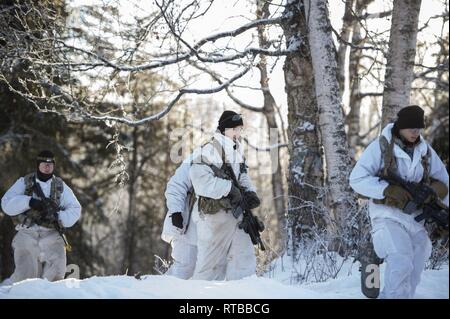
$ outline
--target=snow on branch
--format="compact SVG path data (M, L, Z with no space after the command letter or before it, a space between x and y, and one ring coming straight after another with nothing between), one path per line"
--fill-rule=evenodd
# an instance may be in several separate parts
M257 18L227 31L214 32L190 44L184 36L187 23L195 17L198 3L189 3L185 10L181 7L167 9L166 5L175 3L160 0L161 6L157 3L160 12L154 12L150 23L139 25L124 23L124 29L118 31L113 21L116 17L113 9L104 11L104 22L100 26L98 12L91 8L86 9L87 25L98 27L97 32L75 24L59 13L30 1L22 11L18 5L0 12L0 25L4 31L0 32L0 53L5 57L0 64L0 82L5 83L9 90L29 102L32 107L41 112L51 112L65 117L70 121L104 121L108 123L122 123L133 126L161 119L176 105L185 94L212 94L225 89L232 100L249 110L262 112L262 108L244 104L231 93L229 86L252 69L254 60L259 56L284 56L296 51L295 45L283 50L281 36L264 47L250 40L246 46L238 48L232 47L232 39L261 26L280 25L290 17L286 14L274 17ZM129 90L127 80L138 77L137 72L141 78L154 78L156 92L151 92L151 99L161 96L164 101L160 109L144 116L117 113L124 108L123 103L137 103ZM219 64L228 68L216 78L210 88L199 88L192 85L198 75L189 72L191 61L210 66ZM27 16L28 9L33 10L35 23L31 24ZM149 33L155 34L156 44L147 39L143 42ZM228 44L219 45L215 42L222 39L230 40ZM141 106L151 107L151 102L140 102ZM158 37L165 31L169 30L162 40ZM168 38L176 43L166 44ZM110 102L113 96L119 102ZM161 81L166 76L167 82Z
M234 30L222 32L210 35L202 39L193 45L190 45L178 35L175 36L186 45L190 49L186 52L177 52L168 57L164 60L159 60L144 64L134 66L130 65L117 64L108 59L101 56L89 50L71 45L59 39L55 39L56 42L66 48L83 53L103 63L96 63L95 66L100 66L109 67L121 71L131 72L149 70L163 67L169 65L176 64L195 56L202 62L219 63L240 59L249 55L254 55L283 56L295 51L295 47L284 50L285 49L271 50L262 48L252 47L247 48L243 51L230 55L221 55L217 57L212 57L206 53L199 50L207 43L216 41L222 38L229 37L234 37L246 31L259 26L279 24L287 17L281 15L280 17L267 19L258 19L248 23ZM167 25L171 25L168 20ZM89 65L87 62L83 64Z

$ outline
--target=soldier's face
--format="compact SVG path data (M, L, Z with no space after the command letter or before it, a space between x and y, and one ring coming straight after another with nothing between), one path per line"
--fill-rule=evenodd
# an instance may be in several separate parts
M400 134L409 142L414 143L420 135L421 131L421 129L419 128L407 128L405 129L400 129Z
M235 142L239 140L243 129L243 126L237 126L239 127L231 128L226 128L224 131L224 135L235 141Z
M44 174L52 174L54 169L54 165L53 163L49 163L41 162L38 167L40 172Z

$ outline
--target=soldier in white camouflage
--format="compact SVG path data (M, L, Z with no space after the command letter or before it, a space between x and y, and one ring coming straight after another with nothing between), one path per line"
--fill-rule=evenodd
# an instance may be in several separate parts
M12 242L14 253L15 270L9 281L13 283L30 278L44 278L50 281L63 280L66 270L66 242L62 230L73 226L80 218L81 206L71 189L65 184L61 178L54 175L55 163L55 158L53 153L49 151L41 151L36 158L36 171L18 179L5 194L1 201L2 210L13 219L17 232Z
M374 140L361 155L350 176L349 181L352 188L361 195L370 198L369 211L372 230L373 252L369 245L366 249L366 257L361 259L362 264L377 256L383 259L386 264L384 276L384 288L379 297L384 298L413 298L426 262L430 256L432 245L423 221L419 218L424 212L424 207L432 202L439 202L448 210L449 198L448 194L449 176L445 166L435 151L425 140L421 134L421 130L425 127L424 112L418 105L412 105L403 108L398 112L396 121L387 125L383 130L380 137ZM418 200L411 194L411 190L397 183L390 182L388 177L394 174L404 181L422 188L430 190L417 208L411 211L406 209L410 203Z

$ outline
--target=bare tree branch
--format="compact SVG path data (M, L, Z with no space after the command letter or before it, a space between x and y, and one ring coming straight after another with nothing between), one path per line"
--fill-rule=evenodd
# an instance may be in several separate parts
M385 54L383 50L380 48L379 48L372 46L359 46L352 43L348 41L345 41L340 35L338 31L331 27L332 31L340 42L345 44L345 45L349 46L354 49L363 50L370 50L379 51Z
M384 18L392 15L392 10L388 10L388 11L379 12L375 13L366 13L363 15L357 17L358 20L360 20L375 19Z
M263 111L263 107L256 107L248 104L239 99L230 91L229 86L227 86L225 90L230 98L238 105L243 108L256 112L261 112ZM190 64L194 66L196 68L208 74L216 81L220 84L224 83L223 82L218 74L212 70L206 67L203 67L192 61L190 61Z

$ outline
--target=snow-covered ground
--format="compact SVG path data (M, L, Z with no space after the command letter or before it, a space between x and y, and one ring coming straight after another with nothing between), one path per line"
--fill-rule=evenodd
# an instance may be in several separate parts
M183 280L168 276L159 276L155 275L143 276L139 280L129 276L92 277L84 280L68 279L53 283L39 279L28 280L9 286L0 286L0 299L9 298L126 298L201 299L205 298L238 299L317 298L319 299L341 298L364 298L360 291L359 276L357 265L348 263L342 269L338 277L321 283L294 285L286 284L290 275L286 272L278 272L271 278L254 276L235 281L217 281ZM428 270L424 272L422 281L417 290L416 298L430 298L449 299L449 269L446 265L440 270ZM383 276L384 267L382 265L381 272Z

